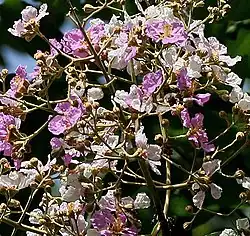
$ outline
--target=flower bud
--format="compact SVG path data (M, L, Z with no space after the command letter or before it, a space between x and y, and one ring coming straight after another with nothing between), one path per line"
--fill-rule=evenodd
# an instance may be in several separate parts
M235 177L233 178L241 179L245 177L245 173L241 170L237 170L233 176Z
M192 224L192 222L185 222L183 225L184 230L189 230Z
M157 144L162 144L163 142L163 136L160 134L156 134L154 140L155 140Z
M83 8L82 8L84 12L89 14L90 13L91 13L99 8L97 7L95 7L90 4L85 4Z
M30 163L31 166L33 167L37 167L38 163L38 159L36 157L32 157L34 158L31 158Z
M246 200L248 196L246 192L241 192L239 196L239 198L243 201L245 201Z
M189 205L185 207L185 209L188 213L193 214L193 206Z
M227 113L224 111L220 111L219 114L220 118L225 119L229 118L228 117Z
M163 119L162 121L162 125L166 128L168 128L170 123L168 119Z
M236 137L237 140L240 141L244 139L245 135L243 132L237 132Z
M0 212L5 211L7 207L8 206L4 203L1 203L0 206Z
M20 202L18 200L12 199L11 199L9 203L9 207L18 208L20 207Z
M6 69L2 69L1 74L3 76L7 76L8 74L8 70Z

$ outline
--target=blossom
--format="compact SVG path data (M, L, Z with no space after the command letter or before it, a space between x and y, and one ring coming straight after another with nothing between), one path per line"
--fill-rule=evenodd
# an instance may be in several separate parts
M134 236L138 235L138 230L133 226L127 226L127 218L125 214L121 213L116 213L114 216L110 210L106 209L101 209L103 210L96 211L93 215L91 219L91 222L93 226L101 235L106 236L110 236L118 234L121 234L127 236Z
M135 209L144 209L149 207L150 205L150 198L145 194L147 193L138 193L136 196L136 198L134 202L134 205Z
M179 46L184 46L187 40L187 35L184 28L183 23L178 20L174 20L170 22L166 21L167 20L155 19L149 19L146 23L146 27L145 32L147 36L157 42L161 40L163 44L175 44Z
M82 102L78 98L77 100L76 100L78 104L77 107L73 106L70 101L62 102L57 104L54 110L59 114L55 116L52 119L52 115L48 118L52 120L50 120L48 126L49 131L55 135L58 135L73 127L82 116L85 112L85 107L83 107Z
M191 79L187 74L187 69L184 68L180 70L177 74L177 86L180 90L184 90L190 88L192 83Z
M93 87L93 88L88 89L87 94L88 100L91 101L100 100L104 97L104 93L103 93L102 89Z
M98 19L93 19L95 20L91 20L90 23L91 26L88 28L88 32L90 36L90 38L93 44L98 44L105 35L106 33L105 28L105 24L102 20Z
M192 141L196 147L200 147L206 152L211 152L215 149L213 144L209 144L208 142L208 138L207 134L203 128L203 121L204 117L203 114L199 113L196 114L195 117L191 118L186 108L181 111L181 118L183 122L183 126L189 128L190 128L190 130L188 134L188 140Z
M9 175L1 175L0 178L0 188L13 189L19 190L28 187L35 179L35 175L26 175L20 172L15 171L13 171L8 174Z
M65 143L63 139L60 139L56 137L53 137L50 142L52 149L52 153L55 152L59 151L61 148L64 152L64 156L63 157L64 163L67 167L71 162L77 163L77 161L73 161L71 160L75 157L80 157L81 155L81 153L75 149L76 148L71 147Z
M243 97L238 103L239 108L243 111L247 111L250 110L250 97L246 92Z
M237 233L232 229L226 229L224 230L223 230L221 234L218 236L237 236Z
M162 74L161 70L159 70L154 73L149 73L144 76L143 79L142 87L144 92L148 95L150 95L161 85L163 80L162 78Z
M40 7L39 12L37 12L37 9L31 6L27 6L21 13L22 17L23 18L19 20L14 22L13 28L9 28L8 31L13 35L18 37L22 37L23 36L28 32L26 28L25 29L26 24L31 22L33 19L38 25L39 23L39 21L44 17L49 14L47 11L47 4L42 4Z
M80 29L74 29L64 34L63 38L61 41L62 50L66 53L71 54L77 57L82 58L87 57L89 54L88 46L84 40L84 38ZM60 47L60 45L56 43L54 44L57 45Z
M0 149L1 153L3 150L3 155L6 156L11 156L12 154L12 145L10 142L10 128L14 126L17 129L19 129L21 124L21 120L18 118L14 117L10 115L5 115L5 114L1 112L0 115Z
M144 127L142 125L139 130L135 133L135 142L137 147L143 149L142 156L149 164L151 168L157 175L161 175L160 171L156 167L161 165L160 158L161 160L161 148L157 145L152 144L148 144L147 141L148 141L146 136L144 132L143 134Z
M214 159L214 160L203 163L202 167L207 177L211 178L212 175L219 170L220 170L220 165L221 161L217 159ZM205 197L205 191L203 191L200 187L198 183L194 183L192 186L192 189L195 190L199 190L193 198L194 205L198 208L200 209L202 207ZM222 188L217 185L213 183L209 184L208 184L210 188L211 194L214 199L219 199L221 196Z
M131 85L130 90L130 92L128 93L124 91L117 90L115 94L114 101L121 105L122 107L127 108L131 108L134 110L141 112L145 112L149 113L152 110L153 106L152 101L152 97L151 97L144 93L144 91L140 88L135 85Z

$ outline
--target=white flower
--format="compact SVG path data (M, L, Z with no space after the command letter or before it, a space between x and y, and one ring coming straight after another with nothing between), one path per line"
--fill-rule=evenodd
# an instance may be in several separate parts
M137 147L143 149L143 156L147 161L151 168L157 175L161 175L160 171L156 167L161 165L160 158L161 160L161 148L157 145L151 144L147 144L147 139L145 133L143 133L144 128L142 125L139 130L136 132L135 137L135 142Z
M242 187L243 187L250 190L250 177L244 177L241 179L236 179L237 183L242 185Z
M221 161L217 159L214 159L214 160L203 163L202 168L204 169L206 176L210 177L216 172L219 170L220 170L220 163ZM205 191L202 191L198 183L194 183L192 186L192 189L195 190L199 190L193 198L193 202L196 207L200 209L202 206L205 199ZM219 199L221 197L222 189L222 188L217 185L213 183L209 184L209 185L212 197L215 199Z
M223 230L221 234L218 236L237 236L236 232L234 230L230 229L227 229Z
M243 97L243 93L242 89L238 86L234 86L230 94L229 95L229 101L233 103L235 103L239 102L242 97Z
M44 214L43 213L40 209L35 209L30 213L29 222L33 224L38 224L39 226L39 220L42 219Z
M103 93L102 89L93 87L93 88L88 89L87 94L88 100L91 101L100 100L104 97L104 93Z
M225 81L227 83L231 86L234 87L241 84L242 80L238 75L233 72L230 72L228 75L228 76Z
M201 77L200 71L201 72L202 61L200 57L196 55L194 55L189 58L189 64L187 68L187 75L191 78L197 78Z
M114 101L117 103L122 107L124 108L128 108L128 106L126 102L126 100L128 96L128 92L127 92L123 90L118 90L115 92Z
M145 194L147 193L138 193L134 202L134 205L135 209L144 209L150 207L150 198Z
M174 46L171 47L167 49L164 49L162 52L162 56L163 60L161 59L163 64L167 66L168 67L172 67L176 61L177 59L177 48Z
M229 67L230 67L234 66L237 62L241 61L242 58L239 56L234 57L236 58L231 58L230 56L222 55L220 57L219 55L219 60L226 63Z
M240 219L237 219L236 222L236 226L238 230L248 230L250 226L248 218L244 218Z
M246 93L245 93L243 98L238 102L238 105L242 111L246 111L250 110L250 96Z
M28 187L35 179L35 175L27 175L27 176L22 173L16 171L12 171L7 175L1 175L0 178L0 187L10 188L14 188L18 190Z

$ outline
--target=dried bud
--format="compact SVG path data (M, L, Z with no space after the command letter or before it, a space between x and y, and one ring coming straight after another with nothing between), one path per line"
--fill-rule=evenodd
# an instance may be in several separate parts
M192 222L185 222L183 225L184 230L189 230L192 224Z
M193 214L193 206L189 205L185 207L185 209L188 213Z
M136 113L132 113L131 115L131 119L134 120L136 120L138 118L138 114Z
M236 137L237 140L239 141L244 139L245 135L243 132L237 132Z
M0 212L4 211L7 207L8 206L4 203L1 203L0 206Z
M88 213L92 213L94 209L94 204L92 203L87 203L85 207L86 212Z
M87 102L85 103L85 107L87 111L91 111L92 110L92 106L91 103Z

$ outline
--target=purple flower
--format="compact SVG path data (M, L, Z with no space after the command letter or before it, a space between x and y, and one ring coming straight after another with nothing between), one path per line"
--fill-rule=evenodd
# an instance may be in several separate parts
M58 50L57 52L56 48L60 50L61 50L62 46L60 42L59 42L55 39L49 39L50 45L51 43L50 51L50 55L54 56L58 54Z
M128 227L127 224L127 218L124 213L119 213L115 212L114 215L110 210L106 209L101 209L103 210L97 211L95 212L91 220L93 227L98 231L99 231L100 235L104 236L108 236L119 235L119 234L127 236L134 236L138 235L138 230L133 226Z
M62 41L61 39L62 50L66 53L72 54L73 55L77 57L83 58L88 56L89 55L88 48L87 44L84 42L84 38L80 29L74 29L64 34Z
M64 132L64 131L73 127L85 112L85 109L83 105L80 100L79 98L78 101L78 105L77 107L71 106L73 105L69 102L64 102L57 104L54 110L60 114L58 115L57 115L51 119L48 125L48 127L49 131L55 135L58 135ZM50 115L49 120L51 117Z
M67 143L65 143L63 139L55 137L53 137L50 142L50 144L52 148L52 153L55 152L59 151L62 148L64 152L63 161L64 159L64 164L67 166L71 163L73 158L76 157L80 157L81 155L81 153L74 148L69 146Z
M204 117L203 114L199 113L196 114L195 117L191 118L186 108L181 113L181 118L183 122L183 126L190 129L188 136L188 140L192 141L196 147L200 147L206 152L210 152L214 151L215 148L213 144L209 144L208 142L208 138L207 134L203 128L203 121Z
M4 156L11 156L12 154L12 146L9 139L10 138L9 136L10 134L9 127L12 125L16 127L18 129L20 128L21 120L10 115L5 115L5 114L1 112L0 115L0 149L1 153L3 151Z
M155 19L151 19L146 22L146 27L145 32L148 37L153 39L154 41L159 42L161 39L163 44L175 44L179 46L184 46L187 40L187 33L186 33L183 25L182 22L176 20L172 22L170 22L163 20Z
M192 83L191 79L187 74L187 70L188 69L185 68L181 69L177 75L177 87L181 90L189 89L191 87Z
M144 76L142 85L143 89L143 90L147 95L151 95L162 83L163 79L162 78L162 74L161 70L159 70L154 73L149 73Z
M202 106L210 100L211 95L210 93L206 93L204 94L198 94L193 97L185 98L183 99L184 103L186 101L195 101L198 105Z
M90 33L90 38L93 44L98 44L100 41L105 35L105 24L103 22L99 22L101 23L90 25L92 26L88 29L89 35Z
M27 75L26 68L27 70L27 66L25 66L19 65L16 70L16 72L15 70L16 75L20 76L22 78L26 79Z

